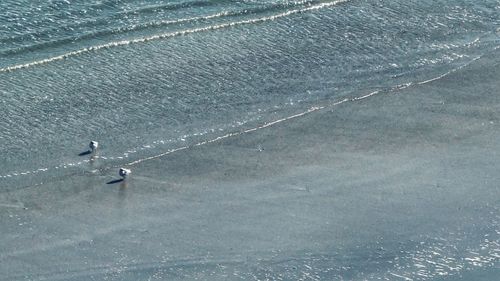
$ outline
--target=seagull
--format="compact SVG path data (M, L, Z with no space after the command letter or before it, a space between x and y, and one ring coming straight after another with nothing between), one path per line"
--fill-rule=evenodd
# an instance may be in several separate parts
M97 141L91 141L89 145L89 147L91 151L92 152L96 151L98 147L98 145L99 145Z
M119 171L119 175L124 179L126 179L127 176L131 174L131 170L129 169L124 168L120 168Z

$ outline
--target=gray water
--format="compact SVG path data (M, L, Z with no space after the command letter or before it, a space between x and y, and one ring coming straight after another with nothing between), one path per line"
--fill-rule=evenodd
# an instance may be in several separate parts
M312 108L325 107L369 93L394 90L440 78L461 69L497 49L499 45L500 1L474 1L250 1L15 1L7 0L0 3L0 194L68 180L74 184L82 176L105 172L124 165L132 166L152 158L195 145L202 147L207 141L258 128L267 123L304 113ZM86 151L90 140L97 140L102 144L96 157L78 156Z

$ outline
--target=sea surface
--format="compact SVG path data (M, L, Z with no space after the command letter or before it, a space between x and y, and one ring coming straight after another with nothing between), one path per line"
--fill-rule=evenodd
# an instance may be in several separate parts
M258 130L323 108L334 107L339 104L434 81L464 68L500 47L500 0L443 0L401 1L351 0L326 1L244 0L237 1L195 0L164 1L154 0L1 0L0 5L0 194L60 181L77 176L100 173L123 166L129 167L179 151L211 144L215 141ZM406 277L388 276L394 280L433 280L440 276L436 270L429 275ZM95 156L86 154L91 139L101 144ZM499 253L495 250L487 265L498 264ZM438 264L440 252L421 252L422 256L435 255Z

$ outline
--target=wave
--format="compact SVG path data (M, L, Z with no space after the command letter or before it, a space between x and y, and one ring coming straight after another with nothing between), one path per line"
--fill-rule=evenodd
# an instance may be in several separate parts
M111 29L106 29L83 33L79 35L66 37L14 48L1 50L0 54L5 55L12 55L30 51L38 50L47 47L52 47L94 38L127 33L136 31L145 30L149 28L158 28L172 25L190 23L204 21L224 17L232 17L261 14L294 7L314 4L314 1L301 1L290 3L279 3L255 8L231 11L225 11L210 15L193 17L173 20L159 20ZM100 25L109 26L109 21L115 19L122 19L122 14L127 13L135 14L142 9L139 9L120 13L120 16L104 17L74 24L66 25L57 28L47 29L35 32L27 33L6 38L0 38L0 42L5 44L7 43L20 42L19 44L31 38L35 37L44 36L50 38L51 34L60 33L66 31L72 31L79 28L90 27L93 25ZM178 6L185 6L179 3Z
M313 5L312 4L306 7L291 10L281 13L273 15L257 18L238 21L202 27L178 31L166 33L140 38L128 40L116 41L104 44L89 47L45 59L35 61L28 63L15 65L3 68L0 69L0 72L9 72L32 67L66 59L72 57L91 52L117 47L141 43L145 43L150 41L164 39L197 33L224 29L238 26L261 23L274 20L292 15L330 7L350 1L348 0L337 0Z
M75 37L71 36L54 40L16 48L5 50L0 52L3 55L13 55L29 51L33 51L48 47L60 46L68 43L72 43L88 39L90 39L102 36L113 35L142 30L154 27L161 27L178 24L188 23L213 19L228 16L236 16L243 15L243 13L237 13L224 12L216 14L175 20L165 20L133 25L132 26L122 27L115 29L107 29L83 34Z
M71 22L72 18L66 18L66 20L71 20L70 24L59 26L55 28L48 28L33 32L25 33L14 36L0 38L0 42L4 43L10 41L22 41L44 33L48 33L52 34L64 30L73 30L80 27L86 27L94 25L98 23L105 25L108 25L111 20L121 20L126 19L131 16L144 16L149 13L155 13L162 10L167 11L173 11L185 8L204 7L218 5L226 1L187 1L189 2L160 4L156 5L151 5L134 9L118 12L112 15L89 18L88 11L85 12L87 19L76 23ZM101 3L87 6L95 10L97 15L101 15L103 10L109 7L109 3ZM56 8L53 16L64 20L64 16L68 14L61 12L61 8ZM37 21L38 27L44 24L43 18ZM14 24L8 24L3 26L7 29L11 28ZM74 10L70 12L77 13L75 12L81 13L81 10ZM47 22L53 23L52 19L46 19Z

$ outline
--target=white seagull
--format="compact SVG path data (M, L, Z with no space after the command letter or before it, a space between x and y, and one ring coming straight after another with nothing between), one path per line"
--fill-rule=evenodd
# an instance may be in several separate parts
M131 174L131 170L129 169L124 168L120 168L119 171L119 175L124 179L126 179L128 175L129 175Z
M91 151L91 152L95 152L97 150L98 146L99 145L97 141L91 141L89 145L89 147Z

